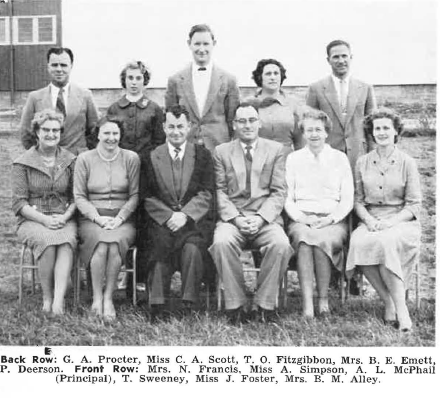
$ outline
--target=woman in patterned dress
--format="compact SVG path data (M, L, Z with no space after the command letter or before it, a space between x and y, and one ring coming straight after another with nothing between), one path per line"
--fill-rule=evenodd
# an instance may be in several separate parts
M76 236L77 230L76 223L73 218L76 208L72 192L75 156L68 151L58 146L62 132L64 119L62 115L52 110L48 109L37 113L32 121L32 130L35 135L35 145L28 150L13 162L12 179L13 200L12 205L13 210L18 217L18 227L17 232L19 239L33 250L39 269L39 273L43 294L43 311L58 314L64 314L64 299L67 288L73 261L73 255L77 242Z
M98 137L99 142L96 149L82 153L78 157L75 171L74 190L75 201L82 216L79 221L80 251L81 260L86 264L90 264L92 277L93 295L92 311L107 318L114 318L116 314L113 302L113 295L117 278L128 249L134 242L136 233L134 213L138 204L140 163L139 156L133 151L120 148L119 143L123 132L120 120L104 117L97 123Z
M361 267L362 271L379 295L385 305L384 322L397 324L401 331L409 331L412 325L405 299L405 290L414 266L419 259L421 231L419 220L421 204L421 190L416 161L408 155L400 151L395 144L403 129L400 118L392 109L382 108L365 117L364 126L365 132L372 135L377 145L376 149L358 159L355 171L355 210L361 221L360 225L352 234L347 262L347 271L351 271L357 266Z

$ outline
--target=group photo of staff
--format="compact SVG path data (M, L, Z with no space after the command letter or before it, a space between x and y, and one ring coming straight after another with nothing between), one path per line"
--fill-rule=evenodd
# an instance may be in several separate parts
M149 28L123 21L114 32L93 27L89 33L75 37L74 30L87 23L104 4L91 5L87 16L70 0L29 2L17 0L0 3L0 21L13 32L0 37L2 64L0 91L0 192L0 237L0 345L183 345L344 346L435 346L435 185L436 103L435 40L422 40L435 34L435 20L422 24L434 6L427 3L415 12L413 4L377 4L364 15L382 19L395 13L425 26L411 44L399 21L394 21L389 40L378 30L374 46L351 24L328 22L328 33L280 15L280 30L258 10L265 31L253 34L248 22L239 28L215 15L217 5L202 18L195 18L185 9L176 28L159 32L159 19ZM136 1L132 5L109 4L103 23L124 13L140 14L146 5ZM295 32L304 31L286 47L284 34L296 23ZM364 9L359 3L346 10L347 17L360 18ZM167 15L167 7L156 2L152 6L159 15ZM287 8L307 14L309 6L296 4ZM405 49L419 46L409 65ZM237 15L247 16L244 2L237 6ZM179 40L166 40L179 31ZM423 77L416 74L426 64ZM396 55L388 56L392 44Z

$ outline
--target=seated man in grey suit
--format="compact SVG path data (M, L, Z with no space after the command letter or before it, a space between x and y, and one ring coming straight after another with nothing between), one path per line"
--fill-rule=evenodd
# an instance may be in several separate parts
M169 78L165 98L166 108L176 104L184 105L189 111L191 122L191 129L188 140L204 146L211 151L219 144L230 141L233 136L232 123L234 112L239 102L239 91L236 80L233 76L212 63L212 52L216 44L213 33L209 26L203 24L193 26L189 34L188 45L193 57L193 62L184 69Z
M74 84L69 82L74 57L72 52L69 48L57 47L49 49L47 54L48 70L51 79L51 83L47 87L31 92L28 97L21 117L20 132L23 146L28 149L35 144L35 139L31 129L31 122L36 112L46 109L55 109L65 117L63 133L59 145L75 154L82 152L93 146L91 134L98 119L98 113L93 101L91 92Z
M190 125L188 111L182 106L176 105L166 110L164 128L167 139L166 143L158 147L143 160L140 187L140 195L147 217L146 227L140 229L141 239L147 239L148 255L148 263L151 267L150 284L150 303L153 308L153 316L158 316L164 308L165 300L168 295L172 275L177 268L181 271L182 283L182 297L185 309L190 311L196 305L199 295L199 290L206 265L210 261L207 249L212 240L214 225L213 203L214 197L214 172L211 154L207 149L187 141Z
M246 303L245 284L240 254L244 246L258 249L262 255L261 270L258 276L257 289L250 312L263 314L263 319L271 318L275 310L280 282L293 252L283 228L282 212L286 195L285 169L282 143L257 137L261 125L257 110L249 103L241 103L237 109L233 125L237 138L233 141L218 146L214 152L214 167L216 175L217 203L218 214L220 218L215 229L213 243L209 250L214 260L219 276L224 288L225 307L231 320L235 322L241 320Z
M372 137L365 135L363 128L363 119L377 106L372 86L350 76L350 69L352 56L349 44L342 40L335 40L327 45L327 60L333 70L331 75L317 82L310 85L307 96L306 104L311 107L325 112L330 117L333 127L327 138L327 143L332 147L346 153L353 171L358 158L372 149L374 145Z

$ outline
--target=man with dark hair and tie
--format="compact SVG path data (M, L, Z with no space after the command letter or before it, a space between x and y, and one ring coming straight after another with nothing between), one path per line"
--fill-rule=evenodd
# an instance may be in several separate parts
M188 310L195 309L199 296L199 290L209 259L207 248L211 242L214 225L213 203L214 199L214 173L211 153L205 148L187 141L191 126L188 111L182 106L176 105L166 110L164 126L167 142L154 150L143 161L140 184L141 202L146 213L147 222L141 232L141 239L146 240L148 251L148 262L150 269L150 300L154 318L163 312L170 287L171 277L175 270L180 270L182 279L182 297L184 308Z
M293 252L283 228L282 212L286 196L285 167L285 159L283 153L283 145L277 142L257 137L261 125L257 110L249 103L241 103L237 109L233 125L237 138L233 141L219 145L214 152L214 167L216 176L217 204L219 219L214 234L213 243L209 250L216 266L224 291L225 307L232 322L240 321L245 312L249 313L245 289L245 283L240 255L243 248L249 247L260 250L262 260L257 282L257 290L249 312L262 319L272 319L276 308L279 286Z
M46 109L55 109L65 117L63 133L60 140L60 145L75 154L82 152L93 146L91 133L98 119L98 113L90 91L69 82L74 58L72 51L68 48L55 47L49 49L47 54L48 72L52 82L46 87L30 93L22 113L20 128L21 139L24 147L28 149L35 144L35 138L31 128L31 122L36 112Z
M234 112L239 102L239 91L235 77L214 65L212 61L212 52L216 44L213 32L208 25L203 24L193 26L189 33L188 45L193 57L193 62L180 72L169 78L165 98L166 108L176 104L184 105L189 111L191 123L191 129L188 140L197 144L203 145L211 151L219 144L230 141L233 136L232 123Z
M350 70L352 57L350 44L342 40L335 40L327 45L327 60L332 70L332 75L310 85L307 96L306 104L311 107L323 111L330 117L333 127L327 138L327 142L330 146L347 154L353 173L357 159L362 155L370 151L374 145L372 137L365 135L363 128L363 119L377 106L372 86L351 77Z

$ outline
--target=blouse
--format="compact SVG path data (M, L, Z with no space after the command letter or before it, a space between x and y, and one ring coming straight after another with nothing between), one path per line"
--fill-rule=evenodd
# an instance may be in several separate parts
M416 161L411 157L395 147L394 151L387 157L385 165L381 165L380 159L376 149L358 159L355 170L355 183L356 187L355 196L355 201L370 210L377 208L394 207L394 212L398 212L403 209L409 210L417 220L420 216L421 204L421 191L418 171Z
M109 107L107 111L107 116L114 116L122 121L124 131L120 143L121 148L132 150L141 156L145 153L154 149L165 142L165 134L163 130L163 112L159 105L143 96L136 102L131 102L124 96Z
M73 201L73 194L72 190L75 161L75 157L71 152L60 147L57 150L55 162L54 166L50 168L44 165L43 160L36 147L33 146L13 162L12 177L12 209L19 218L18 223L21 224L25 219L20 214L21 210L24 206L29 205L33 207L38 211L44 214L64 214L67 209Z
M344 219L353 208L353 201L354 191L352 174L348 158L343 152L336 150L325 144L323 149L316 157L307 147L289 154L286 161L286 179L288 191L285 207L286 212L292 220L296 221L303 216L304 212L331 216L336 223Z
M136 210L138 202L139 192L140 162L139 156L136 153L129 150L121 149L118 155L114 160L110 161L103 160L99 155L97 149L82 153L78 156L77 163L75 170L74 187L74 193L75 201L80 212L87 218L93 221L99 214L98 209L119 209L118 216L125 220Z

